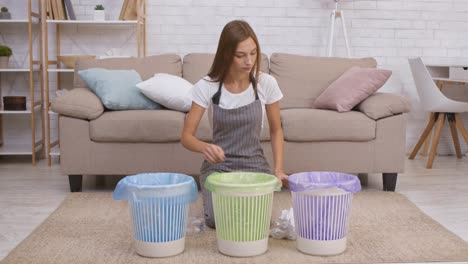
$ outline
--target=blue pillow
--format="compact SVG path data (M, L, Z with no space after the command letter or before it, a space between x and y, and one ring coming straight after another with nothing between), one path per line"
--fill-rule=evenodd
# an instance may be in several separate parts
M99 68L91 68L89 69L78 71L79 76L83 79L91 90L98 96L105 107L111 110L143 110L162 109L161 105L154 102L149 99L144 95L140 91L135 85L142 82L140 75L134 70L110 70Z

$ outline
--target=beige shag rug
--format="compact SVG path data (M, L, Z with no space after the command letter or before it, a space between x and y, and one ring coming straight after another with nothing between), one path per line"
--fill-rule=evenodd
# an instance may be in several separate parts
M263 263L267 264L278 263L348 263L449 262L468 261L468 244L426 215L404 196L398 193L376 192L362 192L354 196L347 249L342 255L328 257L318 257L302 254L296 250L294 241L269 239L269 252L259 256L250 258L235 258L222 255L217 250L215 230L207 228L203 234L192 234L187 236L185 252L177 256L160 259L151 259L138 256L134 250L127 202L121 201L112 201L112 193L74 193L69 195L57 210L0 263L25 263L68 263L201 263L205 264L212 263ZM273 220L282 209L291 208L291 198L288 192L275 193ZM192 207L191 214L201 214L201 196Z

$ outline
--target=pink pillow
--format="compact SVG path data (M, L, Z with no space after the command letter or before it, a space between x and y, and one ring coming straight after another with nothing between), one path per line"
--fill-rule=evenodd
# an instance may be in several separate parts
M314 107L318 109L324 109L335 110L339 112L344 112L348 111L382 87L392 74L391 70L372 68L368 68L352 67L337 79L328 87L325 90L314 102Z

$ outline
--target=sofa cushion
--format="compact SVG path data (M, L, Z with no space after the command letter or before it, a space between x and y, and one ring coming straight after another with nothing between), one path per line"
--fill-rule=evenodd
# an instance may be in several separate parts
M292 108L301 108L303 107L312 108L315 100L328 86L346 71L352 67L357 66L365 68L375 68L377 64L374 58L351 59L347 58L319 57L305 56L277 53L273 53L270 58L270 74L275 77L284 95L280 103L281 109Z
M90 122L90 136L91 140L99 142L176 142L180 140L183 127L185 114L181 112L169 110L129 110L125 111L111 111L105 112L98 118Z
M84 88L76 88L78 89L73 89L60 96L56 97L51 104L52 111L63 115L72 117L82 119L92 120L96 118L104 112L104 108L100 100L93 92L88 89Z
M285 141L307 142L310 141L369 141L375 139L376 122L360 112L354 111L342 113L330 110L310 109L286 109L280 111Z
M85 81L90 89L98 96L102 103L107 109L114 110L148 110L161 109L162 107L158 103L154 102L140 92L136 85L141 82L141 76L134 70L110 70L99 68L91 68L77 72L79 76Z
M174 75L163 73L157 73L151 78L136 85L145 96L169 109L178 111L187 112L190 110L192 102L190 96L193 84L182 78Z
M203 53L191 53L193 54L188 54L184 56L183 61L183 78L194 84L198 81L203 77L206 76L210 69L214 59L215 54ZM267 55L262 54L262 59L261 63L260 70L266 73L269 73L269 63Z
M82 70L90 68L118 69L122 70L127 69L134 69L141 75L142 80L146 80L154 76L155 73L166 73L182 77L182 65L180 56L175 54L165 54L163 55L150 56L142 58L118 58L96 59L78 59L75 66L74 83L74 87L81 87L86 88L88 87L85 82L81 79L77 73Z
M344 112L351 111L351 109L382 87L392 74L392 71L384 69L368 68L352 67L331 84L323 93L318 96L314 103L314 108L334 110L340 112Z
M388 93L382 93L378 92L370 96L355 107L355 109L365 114L372 119L376 120L390 116L404 113L408 113L411 109L411 104L407 98L399 95Z

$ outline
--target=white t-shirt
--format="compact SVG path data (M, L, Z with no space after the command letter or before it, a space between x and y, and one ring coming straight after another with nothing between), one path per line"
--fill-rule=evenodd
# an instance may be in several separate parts
M206 76L197 82L191 92L191 97L192 101L208 110L208 115L211 128L212 126L212 113L213 109L212 104L212 97L218 90L219 86L219 82L213 82L209 76ZM280 100L283 96L275 78L270 75L260 72L257 87L258 96L262 104L262 110L263 114L262 123L262 129L265 122L265 104L271 104ZM232 93L227 90L223 83L221 90L221 95L219 103L219 106L224 109L232 109L241 107L249 104L255 101L255 93L251 83L247 89L240 93Z

